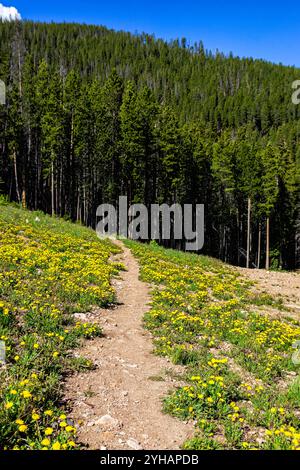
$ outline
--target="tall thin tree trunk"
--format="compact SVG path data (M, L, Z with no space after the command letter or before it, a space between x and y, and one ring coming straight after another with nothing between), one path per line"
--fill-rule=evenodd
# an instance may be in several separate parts
M270 268L270 219L271 218L267 217L266 226L266 270L269 270Z
M259 223L258 241L258 246L257 263L257 269L260 269L260 265L261 251L261 237L262 233L260 232L262 232L261 223Z
M80 194L78 189L77 200L77 212L76 210L77 214L76 217L77 221L80 221L81 223L80 207Z
M53 217L55 214L55 202L54 185L54 164L52 161L51 168L51 213Z
M240 231L240 212L238 208L237 213L237 261L238 267L240 264Z
M61 164L60 173L59 191L60 208L60 212L59 215L62 216L65 212L65 202L63 206L63 202L62 192L63 180L63 163Z
M226 228L224 224L222 227L222 235L221 252L220 259L223 261L225 261L225 253L226 237Z
M32 202L32 192L30 188L31 187L28 187L27 181L30 181L30 177L27 172L25 168L24 167L23 184L22 199L23 203L23 207L25 206L26 209L27 205L27 196ZM29 126L28 133L28 143L27 162L25 163L25 167L28 166L29 165L31 161L32 143L32 133L31 126Z
M27 204L26 203L26 192L24 188L22 191L22 205L23 209L26 209Z
M68 184L68 203L66 209L66 210L72 218L73 217L76 209L74 206L76 203L75 196L77 187L76 186L75 180L75 176L77 169L75 169L74 146L74 118L73 113L72 111L71 122L71 129L70 148L69 163L70 181Z
M39 162L38 155L37 144L35 144L35 191L34 189L35 197L35 203L34 205L36 211L38 207L39 183Z
M21 202L19 186L18 180L17 163L16 151L14 149L13 155L14 169L15 179L16 193L17 199L19 203Z
M55 196L55 200L56 214L59 215L59 168L57 164L56 175L56 179Z
M247 231L247 256L246 267L249 268L250 266L250 243L251 225L251 200L249 196L248 201L248 212Z
M84 224L86 224L86 190L85 183L84 181L83 190L83 215L84 219L83 220Z

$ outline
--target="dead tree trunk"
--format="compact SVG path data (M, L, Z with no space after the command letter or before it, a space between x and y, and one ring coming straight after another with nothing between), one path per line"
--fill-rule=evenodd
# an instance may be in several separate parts
M267 217L266 226L266 270L269 270L270 268L270 219L271 218Z
M249 268L250 266L250 243L251 225L251 200L252 199L248 198L248 212L247 231L247 254L246 267Z
M259 223L258 240L258 245L257 262L257 269L260 269L260 265L261 251L261 236L262 234L261 223Z

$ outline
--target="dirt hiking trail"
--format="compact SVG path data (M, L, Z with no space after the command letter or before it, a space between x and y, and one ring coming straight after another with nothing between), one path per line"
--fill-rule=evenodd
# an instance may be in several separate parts
M65 397L72 409L71 415L76 422L82 422L77 431L79 440L86 448L107 450L122 449L158 449L167 450L179 449L183 442L193 434L193 424L180 421L162 412L162 399L170 389L183 384L177 381L184 369L173 365L166 359L153 355L153 345L151 334L144 329L142 323L143 316L150 307L149 286L139 280L139 266L130 251L120 242L116 242L124 251L114 259L123 262L127 270L112 282L117 292L118 305L113 310L97 309L90 313L77 315L80 320L98 322L103 329L104 337L86 342L77 353L91 360L97 367L93 371L75 374L66 380L65 389Z

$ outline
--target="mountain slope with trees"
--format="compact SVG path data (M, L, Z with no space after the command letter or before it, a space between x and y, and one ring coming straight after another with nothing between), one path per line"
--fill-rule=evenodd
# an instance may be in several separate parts
M128 194L129 202L160 203L204 203L206 211L206 232L204 252L230 263L292 269L300 266L299 141L299 123L300 107L292 104L292 82L300 77L298 69L251 59L242 59L206 51L201 43L189 46L185 39L168 43L146 34L137 35L109 30L103 27L72 24L50 24L26 22L0 22L0 77L7 85L7 106L0 109L0 191L27 207L67 217L94 227L97 206L103 202L117 203L119 195ZM173 242L172 247L184 248L184 243Z

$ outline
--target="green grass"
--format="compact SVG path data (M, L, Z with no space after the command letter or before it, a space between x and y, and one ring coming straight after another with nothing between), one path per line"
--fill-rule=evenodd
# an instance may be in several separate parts
M175 363L185 366L186 385L170 393L164 400L164 411L178 418L195 421L195 436L183 445L187 449L300 449L299 415L300 411L300 391L298 373L300 368L292 363L293 344L300 336L299 323L282 314L282 321L263 314L263 307L273 306L285 311L281 301L268 295L253 295L250 283L228 266L211 258L161 248L155 242L148 245L127 241L126 243L140 262L142 279L152 285L152 308L145 316L145 326L153 333L156 353L168 357ZM110 282L123 266L109 262L110 255L119 251L108 241L100 241L92 230L37 212L25 211L0 199L0 340L6 344L6 366L0 368L0 449L66 449L77 448L75 423L68 419L61 402L61 383L63 376L74 371L90 369L94 366L83 357L74 357L72 350L78 346L82 338L92 339L102 334L99 325L75 321L72 313L89 311L93 306L109 307L116 299ZM152 381L164 378L151 377Z
M153 242L149 245L126 241L127 245L133 252L141 264L141 278L152 285L152 308L145 316L145 326L153 333L156 353L170 358L176 364L182 364L186 371L186 385L171 393L164 401L165 411L179 418L196 422L195 437L183 446L189 449L300 449L299 404L299 381L291 379L289 374L298 373L299 369L292 361L293 343L300 338L299 324L283 316L281 321L263 314L263 306L283 307L281 301L268 295L254 296L251 290L251 284L228 266L211 258L165 249Z
M76 426L67 416L61 403L62 379L65 374L94 367L86 358L72 356L72 350L79 345L82 338L91 339L102 334L97 324L78 322L72 313L89 311L93 306L109 307L116 299L109 280L121 270L121 265L109 262L109 257L119 250L108 241L100 241L92 230L37 212L25 211L0 199L0 339L6 345L6 365L0 368L0 449L70 449L76 447Z

